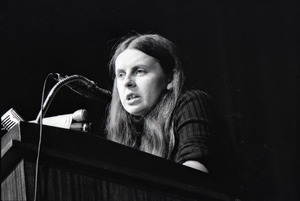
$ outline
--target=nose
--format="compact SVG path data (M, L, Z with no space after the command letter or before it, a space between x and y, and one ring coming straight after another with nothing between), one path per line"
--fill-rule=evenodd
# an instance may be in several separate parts
M133 76L128 75L128 77L127 75L124 81L125 86L129 88L137 86L136 85L136 84L132 77Z

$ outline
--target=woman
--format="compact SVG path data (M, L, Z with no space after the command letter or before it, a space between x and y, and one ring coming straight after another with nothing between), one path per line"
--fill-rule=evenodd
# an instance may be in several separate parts
M183 72L181 62L177 54L176 49L172 42L161 36L156 34L138 34L125 39L117 46L110 62L110 72L114 80L113 93L107 123L107 138L111 140L182 164L202 171L208 173L209 169L209 139L213 136L214 118L214 109L210 99L203 91L183 91Z

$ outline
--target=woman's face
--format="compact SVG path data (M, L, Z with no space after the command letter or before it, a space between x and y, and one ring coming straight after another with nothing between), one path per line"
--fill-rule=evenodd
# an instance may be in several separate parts
M125 110L129 113L133 115L140 116L144 115L149 109L152 106L156 103L161 96L163 92L167 89L167 77L163 71L162 67L156 59L136 49L125 49L117 58L115 62L116 84L120 99L123 106Z

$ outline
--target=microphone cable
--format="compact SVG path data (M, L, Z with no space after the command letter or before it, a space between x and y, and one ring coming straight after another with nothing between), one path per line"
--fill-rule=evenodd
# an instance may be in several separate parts
M34 193L34 201L38 200L37 199L38 179L39 165L40 155L42 139L42 126L43 110L44 100L46 84L50 76L53 76L53 73L49 73L45 79L43 85L41 101L41 110L40 108L41 113L39 121L39 138L37 154L35 170Z

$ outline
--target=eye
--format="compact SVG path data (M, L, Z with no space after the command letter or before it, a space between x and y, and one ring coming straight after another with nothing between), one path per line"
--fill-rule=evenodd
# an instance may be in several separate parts
M147 72L143 69L137 69L135 73L138 75L143 75Z
M117 74L117 78L123 78L125 75L125 73L123 72L118 72Z

